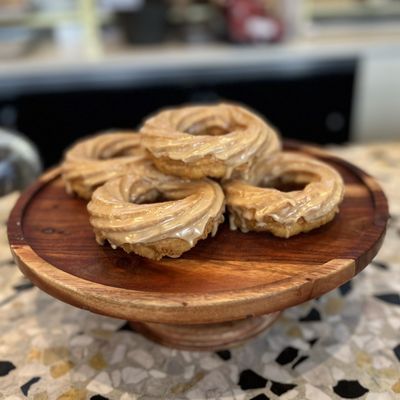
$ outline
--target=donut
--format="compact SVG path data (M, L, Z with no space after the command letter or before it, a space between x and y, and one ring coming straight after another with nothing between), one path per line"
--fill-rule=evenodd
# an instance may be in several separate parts
M138 166L150 162L145 150L140 145L141 139L141 135L133 132L123 132L118 131L110 133L101 133L77 142L65 154L64 160L61 167L62 176L66 189L68 193L77 193L81 198L89 199L96 188L104 183L108 180L126 173L126 171L134 169Z
M233 231L240 227L241 232L256 231L267 231L276 236L285 238L320 227L333 219L344 196L344 185L341 177L338 172L326 164L310 157L291 152L281 152L262 166L259 166L257 187L251 183L240 180L228 180L223 185L229 214L230 226ZM296 186L291 188L281 189L279 185Z
M164 110L145 121L141 131L143 135L143 145L149 152L156 167L162 172L185 178L194 179L209 177L226 179L233 176L246 178L247 173L253 162L256 162L259 156L271 155L280 150L280 143L277 133L265 122L259 117L241 106L229 104L208 105L210 106L191 106Z
M94 230L97 242L102 245L107 240L113 248L120 247L129 253L133 252L144 257L157 260L165 256L176 258L196 245L197 241L205 238L211 233L213 237L217 233L218 226L223 220L225 205L224 195L221 187L214 181L207 179L191 181L171 176L164 175L154 169L153 173L147 170L141 174L128 174L109 181L95 191L87 206L90 216L90 222ZM160 198L166 201L158 202Z

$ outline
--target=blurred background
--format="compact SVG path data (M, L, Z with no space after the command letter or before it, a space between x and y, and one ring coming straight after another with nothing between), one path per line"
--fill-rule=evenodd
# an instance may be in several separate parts
M9 131L20 131L37 148L46 167L58 162L65 148L78 138L103 129L137 127L146 115L166 106L184 103L209 102L228 100L246 104L261 113L287 137L323 144L391 140L400 139L400 0L151 0L0 0L0 126Z

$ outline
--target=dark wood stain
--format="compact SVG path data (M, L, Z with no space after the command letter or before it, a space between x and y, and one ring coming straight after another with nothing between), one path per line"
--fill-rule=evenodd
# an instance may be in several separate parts
M19 246L28 245L34 253L51 265L55 270L61 270L86 281L89 289L91 283L98 283L110 288L122 288L160 296L160 300L172 294L205 295L214 294L234 296L235 292L246 290L267 293L270 289L277 297L280 308L304 301L311 297L320 295L351 278L347 274L326 285L326 277L337 269L352 268L348 265L353 261L351 276L358 272L372 260L379 248L385 232L388 213L386 198L377 183L361 170L344 161L321 152L313 153L313 147L292 145L291 149L313 154L334 166L341 173L348 189L338 215L332 222L314 231L287 239L277 238L267 233L244 233L230 231L226 222L219 230L216 236L202 241L179 259L150 260L119 250L114 250L108 245L100 246L96 243L88 219L85 200L66 195L60 176L42 178L22 195L13 211L9 221L9 240L18 262ZM296 284L296 299L284 300L283 293ZM24 262L23 271L37 274L36 283L40 280L40 266L35 269ZM75 302L63 294L57 295L57 290L53 288L48 292L69 302ZM190 303L182 295L183 307L190 311ZM332 260L337 260L329 267L325 266ZM299 282L304 282L301 288Z

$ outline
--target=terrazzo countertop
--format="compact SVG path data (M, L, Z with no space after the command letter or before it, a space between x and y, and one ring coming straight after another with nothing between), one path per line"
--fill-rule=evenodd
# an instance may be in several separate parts
M294 399L324 400L329 399L354 398L373 400L400 399L400 189L400 142L385 145L353 146L332 149L340 156L360 166L377 178L388 196L391 210L391 217L385 242L374 262L350 282L318 299L287 310L271 329L240 347L215 353L178 351L159 346L131 331L125 322L93 314L65 304L40 291L24 279L12 260L7 244L5 223L9 211L16 199L16 195L9 195L0 200L1 235L0 263L0 399L66 400L107 399L129 400L138 399L235 399L239 400Z

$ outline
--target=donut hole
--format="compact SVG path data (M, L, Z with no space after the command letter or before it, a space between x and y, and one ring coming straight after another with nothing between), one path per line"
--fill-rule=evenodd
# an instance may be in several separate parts
M181 129L184 132L196 136L220 136L228 134L236 130L244 129L246 127L234 122L230 122L224 121L218 118L207 118L209 119L196 122L187 127L188 126L182 126Z
M167 202L173 200L168 198L165 194L156 189L152 189L148 191L139 195L140 196L136 196L134 203L139 204L151 204L162 203Z
M137 149L127 148L123 148L125 149L120 149L113 151L108 151L101 154L98 157L99 160L106 160L118 158L123 157L131 156L137 153Z
M218 126L209 126L211 127L198 126L194 125L185 132L188 133L192 135L201 136L221 136L226 134L230 132L230 130L229 129Z
M309 183L317 181L319 179L317 175L311 173L301 172L298 173L294 172L286 172L272 179L265 180L258 186L265 188L273 188L282 192L291 192L304 190Z

